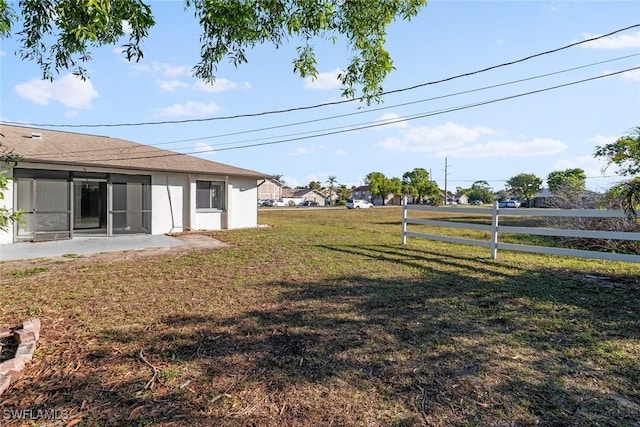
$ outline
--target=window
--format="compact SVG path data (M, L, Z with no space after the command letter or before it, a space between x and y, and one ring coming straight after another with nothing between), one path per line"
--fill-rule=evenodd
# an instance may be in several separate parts
M196 209L208 209L225 210L225 196L224 191L225 183L221 181L196 181Z

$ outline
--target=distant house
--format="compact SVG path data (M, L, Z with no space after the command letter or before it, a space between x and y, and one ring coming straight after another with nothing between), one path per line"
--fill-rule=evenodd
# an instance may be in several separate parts
M317 190L320 194L322 194L325 201L329 199L333 202L335 202L339 197L337 193L335 187L332 191L329 187L324 187Z
M17 126L0 125L2 146L24 158L16 165L0 165L13 181L0 206L23 211L23 222L15 224L7 231L0 231L0 244L28 241L70 239L79 236L110 236L136 234L160 234L193 230L214 230L257 226L257 182L270 176L265 174L116 138Z
M469 199L467 195L463 194L457 197L457 203L460 204L465 205L469 203Z
M325 206L325 197L322 193L317 190L308 189L308 188L302 189L282 189L282 199L286 204L300 205L306 200L318 202L318 206Z
M353 199L357 199L366 200L370 202L375 205L401 205L402 201L402 196L400 195L388 194L384 200L383 204L383 198L379 196L374 196L370 191L368 186L359 186L353 190L352 195Z
M368 186L360 186L353 189L352 194L352 198L358 200L366 200L370 202L374 199L373 198Z
M533 207L540 208L544 207L548 207L552 202L553 198L553 194L548 187L544 187L541 191L536 194L533 199Z
M556 199L556 198L549 188L545 187L535 195L532 201L532 206L538 208L554 206L560 205ZM579 204L579 208L595 209L602 198L602 194L588 190L585 190L582 194Z
M257 198L260 200L279 200L283 198L282 192L285 186L279 181L274 178L266 178L258 181L258 194Z

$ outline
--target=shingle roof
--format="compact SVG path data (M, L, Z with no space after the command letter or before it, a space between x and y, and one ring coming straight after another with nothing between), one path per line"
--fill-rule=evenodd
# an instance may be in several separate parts
M4 149L12 150L23 157L25 162L66 165L94 166L151 171L164 171L186 173L196 173L264 178L270 177L270 175L251 170L236 167L191 156L111 137L92 135L1 124L0 129L0 143ZM32 134L41 134L41 139L32 137Z
M282 196L285 197L290 198L303 197L309 194L310 193L316 193L321 196L324 197L324 195L316 190L306 188L300 189L292 189L284 188L282 191Z

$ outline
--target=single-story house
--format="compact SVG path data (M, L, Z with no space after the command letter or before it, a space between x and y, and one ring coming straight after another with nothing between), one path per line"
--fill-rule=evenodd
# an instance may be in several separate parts
M317 202L319 206L325 206L325 196L321 192L311 189L306 188L302 189L282 189L282 200L286 203L291 203L295 205L301 205L304 201L308 200Z
M551 207L578 208L595 209L602 198L602 194L588 190L585 190L582 194L579 201L577 200L568 202L570 206L567 206L567 201L561 198L557 199L553 192L547 187L543 187L541 191L537 193L531 201L531 206L536 208ZM522 203L526 205L526 201Z
M257 227L257 182L271 177L265 174L116 138L8 125L0 125L0 142L5 153L10 151L23 157L17 164L4 164L0 166L13 181L1 202L7 209L23 210L23 221L6 231L0 230L0 244L9 244L15 242L66 239L86 235L107 237L126 234L161 234L194 230L210 230Z

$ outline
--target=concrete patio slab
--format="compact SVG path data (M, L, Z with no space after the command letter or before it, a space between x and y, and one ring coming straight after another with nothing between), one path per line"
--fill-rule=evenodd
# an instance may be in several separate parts
M74 237L73 239L47 242L26 242L0 246L0 261L12 261L29 259L57 257L65 255L85 255L106 252L139 250L162 247L181 246L186 243L182 240L164 235L126 235L128 236L105 237Z

